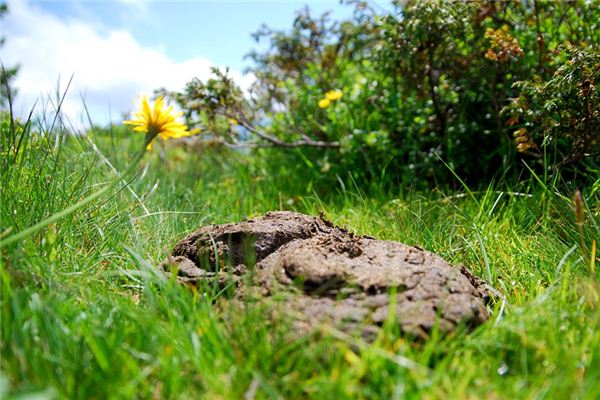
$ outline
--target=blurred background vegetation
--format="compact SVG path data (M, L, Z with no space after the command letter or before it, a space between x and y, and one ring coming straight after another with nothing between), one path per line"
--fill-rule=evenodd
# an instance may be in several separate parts
M226 154L229 148L251 148L255 155L271 163L272 170L280 170L283 164L291 177L303 176L323 188L342 179L367 187L371 181L421 188L457 185L456 175L474 187L494 181L513 183L530 177L532 172L546 178L559 175L571 182L584 184L599 177L600 125L600 96L597 87L600 76L600 1L480 1L466 2L420 1L396 2L394 13L381 13L364 1L347 1L355 9L351 19L332 23L327 14L313 17L307 8L299 11L291 29L279 32L263 25L255 34L256 42L267 41L269 50L247 54L253 65L247 70L257 78L248 95L243 93L225 71L214 70L214 79L190 81L183 92L156 91L172 98L184 109L189 124L204 131L193 147L219 149ZM319 103L333 89L343 93L339 100Z
M165 93L184 110L189 124L202 129L200 136L157 146L141 162L139 173L100 201L79 208L23 239L0 248L0 398L243 398L322 398L600 398L600 307L597 239L600 235L599 95L600 53L600 1L549 2L471 2L411 1L397 5L394 14L383 14L362 2L351 1L352 20L338 22L301 10L289 31L260 28L255 39L268 43L268 51L249 53L255 84L247 94L222 70L207 81L192 80L181 93ZM165 279L155 269L177 241L204 224L236 221L275 209L288 209L315 215L324 210L333 222L360 234L417 245L437 253L454 264L463 263L501 293L491 320L472 333L443 337L436 334L423 344L405 340L392 324L372 346L360 349L354 340L317 335L290 341L287 320L271 322L260 306L216 310L212 303L228 293L196 293ZM144 144L144 138L122 124L100 129L92 125L87 135L74 134L57 113L21 121L1 111L0 136L0 240L12 237L78 203L120 178ZM19 68L3 65L0 108L10 108L10 81ZM397 356L415 361L424 371L407 369Z

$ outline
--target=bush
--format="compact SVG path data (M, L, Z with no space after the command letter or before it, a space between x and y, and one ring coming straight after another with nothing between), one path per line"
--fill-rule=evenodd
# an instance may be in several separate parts
M593 167L592 155L597 142L593 128L597 122L596 92L600 10L600 3L583 1L563 2L481 2L410 1L403 5L397 4L393 15L382 15L357 0L353 17L340 23L331 22L326 14L314 19L306 8L299 12L290 31L274 31L264 26L254 37L270 42L268 50L248 54L254 65L249 70L256 78L250 96L244 97L226 73L215 71L215 78L205 82L191 81L184 93L170 93L187 112L188 122L203 127L207 138L227 146L274 147L299 148L290 154L290 162L307 159L320 172L324 183L349 173L355 181L369 181L374 177L386 176L389 182L421 185L447 183L453 181L453 173L441 163L442 159L460 176L474 184L499 177L515 178L523 175L523 159L534 172L550 166L557 170L566 165L581 170ZM541 149L550 152L549 138L556 138L551 156L540 159ZM588 113L578 103L582 90L587 94ZM555 97L568 88L570 100ZM573 80L563 80L569 74L580 74ZM537 126L532 130L522 131L527 124ZM559 114L562 121L559 128L554 122ZM329 99L330 93L337 93L335 100ZM575 127L573 121L586 121Z
M597 157L600 153L600 95L596 87L600 80L600 53L598 49L580 50L568 45L564 47L568 58L547 82L532 80L519 82L515 84L520 90L520 96L506 109L510 115L509 125L516 127L514 134L518 151L541 159L546 154L552 158L551 163L557 168L572 166L588 158Z

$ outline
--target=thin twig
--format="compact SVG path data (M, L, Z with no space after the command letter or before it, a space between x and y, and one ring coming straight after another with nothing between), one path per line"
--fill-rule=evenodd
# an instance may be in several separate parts
M305 139L292 142L287 142L267 133L256 128L249 122L243 114L241 113L239 123L246 129L260 138L269 142L276 146L281 147L291 148L308 146L311 147L334 148L340 147L340 143L337 141L332 142L324 141L316 141L305 137Z

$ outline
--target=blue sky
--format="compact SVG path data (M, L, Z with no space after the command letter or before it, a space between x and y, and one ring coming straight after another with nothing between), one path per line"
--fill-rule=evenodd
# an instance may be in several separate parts
M73 80L63 107L66 116L74 127L81 128L83 120L83 98L94 122L100 124L108 123L109 113L113 121L132 109L134 100L143 94L151 94L153 89L161 87L179 91L192 77L207 78L211 66L230 67L232 75L242 87L248 87L253 77L241 74L249 62L242 57L258 44L249 36L264 23L276 29L289 29L297 10L307 5L315 16L331 9L334 20L351 16L352 6L340 5L337 0L305 1L257 1L253 0L219 1L22 1L8 1L9 13L0 24L0 35L6 37L6 45L0 49L0 60L7 65L21 64L15 85L19 91L15 108L20 115L26 115L37 98L51 110L54 106L46 101L59 85L62 91L72 74ZM375 5L390 8L389 1L375 1Z
M177 62L199 55L206 57L218 64L228 65L235 69L242 69L244 64L243 55L258 44L249 36L264 23L278 29L288 29L291 25L296 11L307 5L315 16L330 10L334 18L339 19L349 17L352 11L352 6L340 5L337 0L319 1L239 1L155 1L133 2L100 1L74 2L40 2L39 5L45 10L62 17L84 19L112 29L124 29L130 32L141 45L163 49L167 56Z

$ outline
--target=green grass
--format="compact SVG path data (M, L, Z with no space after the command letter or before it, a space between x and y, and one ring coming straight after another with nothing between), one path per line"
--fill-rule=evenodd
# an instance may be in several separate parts
M1 248L0 397L15 398L34 394L42 398L363 398L600 398L600 288L598 271L591 273L589 256L592 240L600 240L600 205L592 187L581 190L587 205L582 242L572 209L571 193L558 191L554 183L532 180L509 190L501 185L464 193L414 192L404 187L385 193L351 180L325 191L307 177L319 175L319 171L305 171L307 166L282 165L275 169L259 159L222 152L187 152L177 146L147 154L135 179L127 186L65 217L25 239ZM222 294L193 292L158 274L155 268L177 241L202 224L230 222L282 207L316 215L323 210L330 219L357 233L419 245L452 261L466 265L501 293L488 322L471 333L461 332L441 338L435 334L423 343L412 343L391 324L373 345L327 330L300 339L291 334L288 319L271 320L259 304L230 305ZM12 130L5 119L1 128L1 226L4 239L68 207L108 184L117 174L102 160L105 156L118 172L127 169L143 139L116 127L112 133L99 131L91 137L102 157L86 137Z

